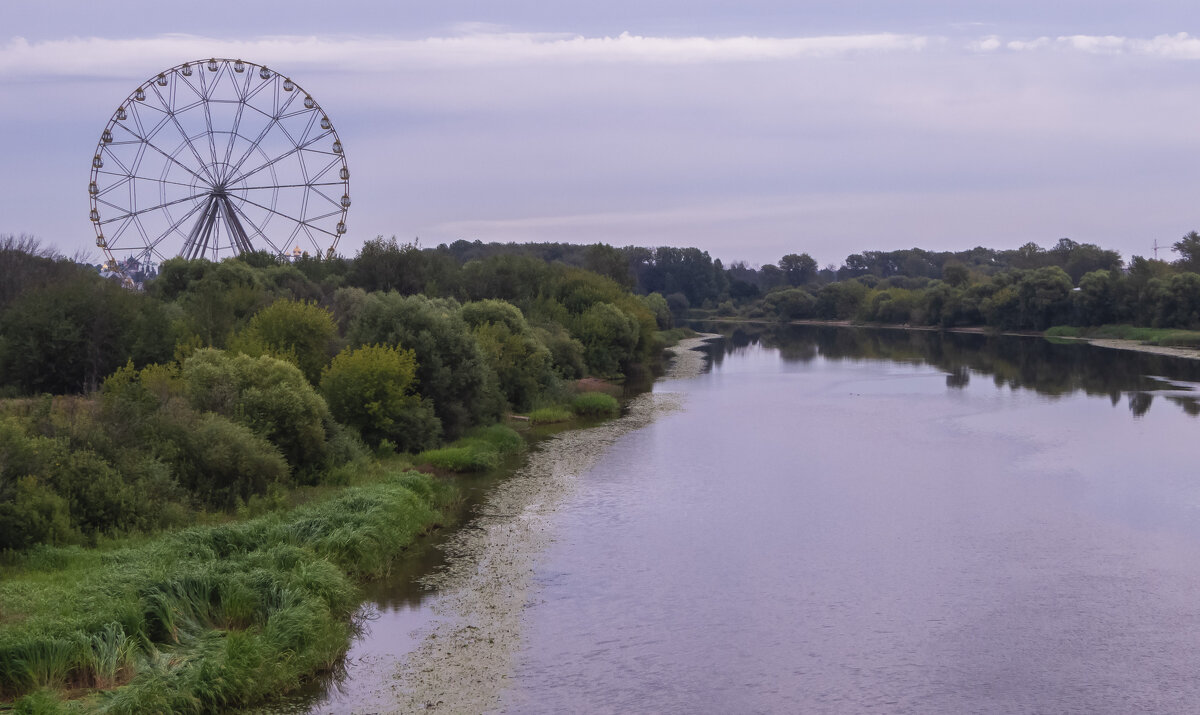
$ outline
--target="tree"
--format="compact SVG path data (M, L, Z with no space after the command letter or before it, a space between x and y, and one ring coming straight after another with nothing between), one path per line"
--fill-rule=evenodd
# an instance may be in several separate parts
M289 361L298 366L311 383L316 384L320 380L321 371L331 356L338 330L332 314L314 303L280 299L255 314L246 326L231 339L229 348L253 356L268 355Z
M793 286L799 286L809 283L815 278L818 267L816 261L806 253L802 254L789 254L782 257L779 262L779 267L786 275L788 283Z
M1117 290L1119 279L1112 271L1096 270L1086 274L1079 280L1079 290L1074 293L1075 315L1075 322L1080 325L1102 325L1114 322L1118 303Z
M181 376L188 400L196 410L216 413L244 425L276 446L297 475L307 478L326 465L328 451L324 422L328 416L328 406L295 365L269 356L252 357L242 354L235 355L214 349L203 349L197 351L183 363Z
M585 350L585 359L591 372L597 376L608 377L620 376L625 366L634 358L638 341L638 325L633 318L611 303L600 302L593 305L575 319L572 332L577 335Z
M812 317L815 307L815 300L806 290L796 288L771 292L765 297L764 302L767 306L781 321L806 319Z
M970 278L970 272L965 266L960 263L944 264L942 275L942 279L949 285L953 287L960 287L966 284Z
M449 299L436 299L419 295L405 296L391 292L370 294L348 331L348 341L355 346L375 344L398 346L414 351L417 362L417 388L421 395L430 401L448 439L458 438L467 428L496 419L503 412L503 398L497 386L497 380L462 317L459 302Z
M519 412L531 408L536 399L553 381L552 359L549 350L537 337L518 308L504 301L485 300L462 305L462 316L472 330L481 351L498 378L500 387L510 405Z
M660 293L651 293L642 297L642 301L654 316L656 324L659 330L666 330L672 327L672 315L670 307L666 299Z
M171 350L170 331L161 305L143 295L126 290L118 284L95 275L77 274L73 279L30 291L19 297L0 318L0 379L26 393L48 392L57 394L96 390L103 378L131 358L138 364L169 358Z
M401 451L419 451L436 445L441 433L441 425L428 401L421 398L415 389L417 364L413 351L392 346L368 345L353 349L348 348L339 353L325 370L320 381L321 390L335 419L357 430L369 444L377 445L384 439L391 440Z
M1186 271L1200 273L1200 234L1195 231L1191 231L1180 240L1173 244L1172 250L1180 254L1180 259L1176 262L1177 266Z

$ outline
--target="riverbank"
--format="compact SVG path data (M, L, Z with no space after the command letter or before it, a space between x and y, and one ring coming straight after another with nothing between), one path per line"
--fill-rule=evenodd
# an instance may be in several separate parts
M553 539L552 516L569 498L581 478L620 437L682 407L679 394L652 391L634 398L621 418L587 429L564 432L547 441L526 464L489 496L470 527L461 529L444 547L450 556L447 566L423 580L426 586L443 594L435 606L435 622L424 634L420 645L400 666L394 680L376 694L375 707L408 711L483 712L497 705L521 639L521 618L526 605L536 592L534 577L538 557ZM686 379L704 371L705 356L696 349L719 335L705 334L682 340L670 350L675 355L663 379Z
M13 705L18 712L216 712L273 698L294 689L314 675L334 668L356 626L351 618L360 600L358 584L385 575L395 557L442 520L441 510L457 499L455 487L420 473L377 467L381 472L370 485L348 487L328 499L289 511L213 527L193 527L113 550L42 546L5 570L0 592L0 695L20 696Z

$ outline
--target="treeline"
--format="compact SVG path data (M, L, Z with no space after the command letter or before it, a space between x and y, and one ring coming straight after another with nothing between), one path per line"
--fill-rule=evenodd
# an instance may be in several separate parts
M785 255L775 264L752 267L737 261L728 267L699 249L586 246L563 244L489 244L461 241L422 251L422 260L450 265L503 255L530 256L572 264L602 273L642 294L654 292L662 295L673 318L741 315L750 318L844 320L940 326L989 326L1006 330L1041 330L1054 325L1088 326L1119 323L1165 328L1200 328L1200 234L1192 231L1172 246L1180 259L1171 262L1136 256L1126 265L1117 252L1064 238L1048 249L1031 242L1011 251L977 247L969 250L934 252L918 248L850 254L841 266L821 267L805 252Z
M661 349L657 330L669 326L670 316L662 296L636 296L608 276L528 256L498 255L462 263L424 260L421 250L382 239L368 243L356 258L284 262L260 253L220 262L175 259L164 262L143 291L137 292L25 239L0 239L0 390L9 398L0 403L0 551L40 544L88 543L101 535L153 531L192 522L200 511L230 510L290 486L345 483L347 466L373 449L419 452L468 435L512 412L568 403L571 381L587 376L618 378L647 364ZM414 261L435 270L412 270Z
M958 263L944 265L939 278L901 274L884 277L871 273L848 279L770 290L760 300L741 305L741 313L751 317L771 317L783 320L814 319L922 325L948 328L960 326L988 326L1003 330L1043 330L1056 325L1095 326L1119 323L1161 328L1195 329L1200 326L1200 276L1187 258L1175 263L1134 257L1127 269L1114 254L1104 267L1095 268L1090 261L1073 261L1069 251L1063 251L1053 260L1054 251L1028 252L1052 265L988 271ZM1087 254L1096 255L1095 247L1080 247ZM1059 262L1075 270L1074 276Z

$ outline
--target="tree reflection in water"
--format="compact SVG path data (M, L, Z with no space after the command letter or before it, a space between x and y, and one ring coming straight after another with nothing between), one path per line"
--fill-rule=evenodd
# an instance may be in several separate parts
M1047 396L1062 396L1080 392L1094 396L1107 396L1116 407L1124 396L1132 415L1138 419L1147 413L1157 395L1180 407L1188 416L1200 416L1200 395L1195 394L1200 384L1200 361L1139 352L1094 347L1081 342L1052 342L1040 337L1032 337L852 327L796 325L780 326L769 325L705 323L697 326L705 331L723 334L725 340L711 350L714 364L719 365L724 357L760 343L778 349L783 360L804 363L820 358L837 361L883 360L933 366L945 372L947 388L953 389L967 388L973 376L990 376L997 388L1033 390Z

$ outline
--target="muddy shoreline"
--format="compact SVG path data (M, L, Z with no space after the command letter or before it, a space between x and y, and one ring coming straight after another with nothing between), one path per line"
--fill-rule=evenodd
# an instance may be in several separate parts
M421 634L420 644L399 666L390 686L394 707L400 711L483 712L498 707L521 640L522 615L528 602L536 595L534 576L539 556L553 539L552 516L575 490L579 480L620 437L682 407L681 395L668 392L648 392L633 399L622 417L591 428L564 432L545 442L529 459L528 463L493 491L478 511L474 520L451 538L444 547L448 556L447 565L422 580L424 587L440 591L432 625ZM721 336L709 334L683 340L671 350L675 355L663 379L683 379L701 374L707 358L695 349L707 341Z

